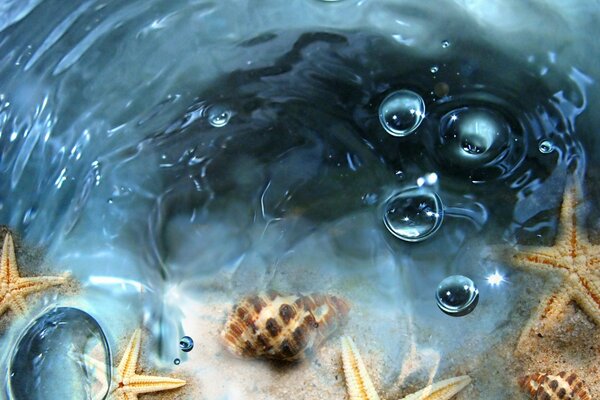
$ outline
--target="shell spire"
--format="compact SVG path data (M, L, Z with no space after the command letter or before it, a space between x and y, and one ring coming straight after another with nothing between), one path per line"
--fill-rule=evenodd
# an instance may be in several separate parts
M224 344L233 353L242 357L262 357L279 360L292 361L300 359L305 356L306 351L317 346L321 343L346 320L350 305L344 300L336 296L320 294L313 294L305 296L297 295L284 295L274 292L252 295L244 298L235 306L226 323L221 335Z
M537 373L525 376L519 380L519 384L529 395L531 399L538 400L592 400L591 396L585 386L585 384L576 374L563 371L556 375Z

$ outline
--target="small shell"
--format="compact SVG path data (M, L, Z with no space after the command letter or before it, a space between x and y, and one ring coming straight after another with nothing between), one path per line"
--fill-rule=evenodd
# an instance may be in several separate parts
M285 295L272 292L249 296L243 299L235 306L221 334L225 346L236 355L244 357L262 357L280 360L293 361L304 357L306 351L317 346L330 334L345 321L349 310L349 304L344 300L336 296L316 294L306 296L296 295Z
M592 400L591 396L585 386L583 381L573 373L569 374L563 371L557 375L539 374L540 373L525 376L519 381L519 385L529 393L532 399L537 400Z

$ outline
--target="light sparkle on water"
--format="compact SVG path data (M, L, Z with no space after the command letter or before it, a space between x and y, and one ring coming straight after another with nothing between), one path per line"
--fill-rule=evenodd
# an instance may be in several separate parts
M493 274L489 275L486 279L488 283L492 286L499 286L506 281L503 275L498 272L499 271L495 271Z

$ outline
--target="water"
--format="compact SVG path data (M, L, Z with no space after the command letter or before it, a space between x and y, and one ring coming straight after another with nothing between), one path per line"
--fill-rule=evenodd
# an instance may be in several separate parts
M307 361L281 371L267 364L228 357L217 339L227 311L244 294L271 289L289 293L325 292L352 299L351 317L340 333L351 336L371 366L385 398L401 398L413 388L465 371L474 381L462 398L494 400L521 396L515 382L521 370L538 370L511 355L522 328L553 280L484 256L490 245L552 245L564 181L572 174L583 180L587 200L600 196L598 152L598 58L596 6L584 1L508 3L503 1L378 1L208 2L200 0L89 1L66 4L57 0L0 1L0 223L12 228L22 240L18 258L26 276L70 272L81 287L76 293L49 292L31 300L27 317L1 316L0 347L13 349L29 324L48 307L76 307L100 321L110 347L119 353L135 329L145 328L141 361L145 372L194 380L179 392L183 398L225 399L344 398L336 335ZM442 198L444 219L427 217L417 224L418 243L401 240L387 229L382 213L391 197L415 186ZM381 125L379 110L387 95L407 89L421 97L426 112L411 135L396 138ZM440 281L451 275L465 275L477 283L481 298L474 312L462 318L450 318L439 310L432 295ZM551 368L585 371L579 347L574 348ZM586 229L594 241L600 226L600 211L596 202L587 201ZM202 351L182 352L178 341L186 334L202 345ZM47 384L47 397L63 398L63 387ZM8 374L11 352L0 352L0 368ZM33 379L50 383L52 374L41 371ZM550 139L553 151L545 154L539 146ZM545 350L560 348L546 338ZM427 198L434 216L438 207ZM295 391L300 383L311 390ZM593 374L584 378L594 385Z
M445 313L451 316L458 317L464 316L472 312L478 304L479 298L479 292L475 284L470 278L460 275L453 275L442 280L438 286L435 293L436 302L439 308Z

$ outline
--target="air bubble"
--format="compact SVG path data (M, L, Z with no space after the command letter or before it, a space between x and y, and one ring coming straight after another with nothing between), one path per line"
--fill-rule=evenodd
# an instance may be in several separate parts
M430 72L433 74L437 73L439 71L439 67L437 66L433 66L430 68Z
M219 105L215 105L208 108L207 113L207 118L209 123L214 127L223 127L227 125L232 115L231 111L224 107Z
M179 358L175 358L177 359L174 359L174 364L176 365L180 365L181 361Z
M183 336L180 340L179 345L180 349L184 352L188 352L192 350L194 346L194 343L192 338L188 336Z
M496 159L507 150L510 136L510 128L505 118L495 111L483 108L473 107L464 107L451 111L442 117L440 123L440 133L441 145L440 152L450 164L465 167L476 167L484 165Z
M425 116L425 104L421 96L414 92L409 90L398 90L388 95L382 102L379 108L379 120L384 129L390 134L397 137L401 137L406 136L412 133L419 127Z
M445 41L442 41L441 46L442 44L442 48L447 48L449 47L451 43L447 40L443 40Z
M438 307L445 313L451 316L457 317L466 315L473 311L478 302L479 296L479 292L474 283L470 278L460 275L454 275L448 277L441 281L437 288L435 297Z
M443 218L443 205L441 199L437 194L422 188L412 188L396 194L389 199L385 205L383 221L386 227L393 235L402 240L410 242L417 242L425 240L432 235L440 228Z
M546 154L550 153L554 150L554 146L552 142L548 140L543 140L539 145L539 151L544 154Z

